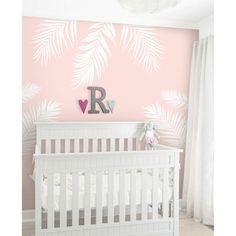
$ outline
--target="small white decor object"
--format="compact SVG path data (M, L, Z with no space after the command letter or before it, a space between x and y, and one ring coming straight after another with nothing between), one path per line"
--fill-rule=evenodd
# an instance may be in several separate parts
M134 13L157 13L163 10L176 6L181 0L118 0L120 4L123 8L128 10Z
M156 150L144 150L139 139L144 127L145 122L36 122L37 142L34 155L35 161L35 202L36 236L114 236L145 236L153 235L164 236L179 236L179 154L182 150L158 144Z

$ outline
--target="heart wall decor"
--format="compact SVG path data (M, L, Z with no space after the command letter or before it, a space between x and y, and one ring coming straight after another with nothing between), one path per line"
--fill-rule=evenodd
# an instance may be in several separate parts
M79 105L83 113L85 113L86 108L88 104L88 100L87 99L83 100L80 99L79 101Z
M90 91L90 108L87 113L90 114L98 114L101 112L105 114L108 114L113 112L114 108L116 103L115 100L110 100L104 101L106 97L106 91L104 88L100 87L90 87L92 86L86 88ZM87 99L79 99L78 101L80 108L83 113L85 113L87 106L89 102Z
M108 99L107 104L111 112L112 113L114 109L116 103L115 100L109 100Z

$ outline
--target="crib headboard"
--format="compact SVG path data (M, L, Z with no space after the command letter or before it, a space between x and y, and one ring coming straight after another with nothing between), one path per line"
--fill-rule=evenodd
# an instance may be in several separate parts
M55 153L84 152L115 151L138 150L141 148L141 144L139 140L141 134L144 126L144 122L36 122L36 142L37 151L41 153Z

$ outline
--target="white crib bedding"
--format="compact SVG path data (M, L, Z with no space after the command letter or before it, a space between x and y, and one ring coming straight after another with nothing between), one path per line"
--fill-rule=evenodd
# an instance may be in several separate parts
M66 210L71 212L72 208L72 175L67 173L66 178ZM54 174L54 210L59 212L60 196L60 174ZM78 203L79 209L84 209L84 175L80 173L79 178L79 183L78 188L79 194ZM92 209L96 206L96 175L91 173L91 180L90 185L91 187L90 203ZM47 179L45 176L42 180L41 189L41 198L42 208L47 211ZM102 203L103 207L107 206L108 196L108 174L103 174L102 199ZM136 205L141 204L142 174L137 171L136 180ZM116 207L119 203L119 174L115 172L114 177L114 201L113 203ZM147 203L150 204L152 203L152 175L149 173L147 176ZM125 200L127 206L130 202L130 173L125 173L125 183L126 193ZM161 178L159 178L158 189L158 203L162 203L162 186L163 184ZM169 201L172 197L172 187L168 187L168 195Z

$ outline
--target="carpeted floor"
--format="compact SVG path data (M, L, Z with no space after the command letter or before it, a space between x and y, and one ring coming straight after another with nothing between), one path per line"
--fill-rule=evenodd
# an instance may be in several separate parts
M212 236L214 235L214 231L213 231L212 227L210 227L197 223L192 219L188 218L184 216L181 216L180 219L180 236Z

